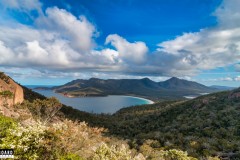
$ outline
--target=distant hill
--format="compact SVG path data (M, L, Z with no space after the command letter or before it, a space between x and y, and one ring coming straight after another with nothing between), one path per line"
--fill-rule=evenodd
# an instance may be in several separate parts
M187 95L206 93L211 93L217 91L218 89L205 86L196 82L188 81L174 77L162 82L155 82L147 78L139 79L111 79L105 80L96 78L92 78L88 80L78 79L74 80L61 86L51 88L58 93L60 93L71 96L96 96L117 95L132 95L144 97L149 98L154 100L159 99L171 99L175 98L177 99L182 98Z
M235 87L223 86L213 85L212 86L208 86L212 88L213 88L224 91L225 90L231 90L237 88Z
M188 90L195 93L212 92L213 90L213 89L199 83L192 81L185 80L174 77L173 77L168 80L161 82L157 83L160 84L158 85L166 89L173 90L182 90L180 91L184 90L186 91Z

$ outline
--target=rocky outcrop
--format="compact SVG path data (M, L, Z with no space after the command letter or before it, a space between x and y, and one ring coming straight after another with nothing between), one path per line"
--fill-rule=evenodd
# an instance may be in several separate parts
M11 93L11 96L8 96L0 95L0 106L2 106L6 105L11 106L18 103L22 103L24 99L24 95L22 87L19 85L13 80L9 77L5 75L6 74L0 72L0 93L7 92Z

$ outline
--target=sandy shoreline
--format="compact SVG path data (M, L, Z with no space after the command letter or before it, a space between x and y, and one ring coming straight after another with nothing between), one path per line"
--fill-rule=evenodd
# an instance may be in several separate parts
M155 102L151 100L145 98L133 96L123 95L110 95L113 96L120 96L131 97L144 100L148 102L150 104L154 104Z
M118 96L131 97L144 100L148 102L148 104L154 104L155 102L151 100L144 98L135 96L123 95L107 95L110 96ZM61 93L57 93L59 94L66 97L71 98L77 98L78 96L73 96L71 95ZM80 96L78 97L88 97L86 96ZM89 96L92 97L96 97L94 96ZM95 96L98 97L102 97L100 96ZM58 92L53 91L56 93ZM105 97L104 95L103 97Z

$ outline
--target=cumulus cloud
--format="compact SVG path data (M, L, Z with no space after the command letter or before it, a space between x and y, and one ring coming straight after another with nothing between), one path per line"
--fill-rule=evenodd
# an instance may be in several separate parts
M166 59L168 63L169 69L165 70L167 73L180 75L183 74L191 75L200 72L198 71L213 69L219 67L223 67L234 64L240 61L240 12L238 8L240 5L240 1L236 0L223 1L223 2L217 9L214 14L217 18L219 23L217 26L200 30L199 32L189 33L184 33L183 35L179 36L172 40L162 42L158 44L159 47L155 53L159 60ZM160 62L159 64L160 68L162 66ZM236 70L238 67L236 64Z
M174 55L175 58L178 57L178 68L180 69L182 68L187 69L186 66L190 69L194 71L198 70L202 70L213 69L217 67L223 67L240 61L240 53L239 55L240 48L240 44L238 40L240 40L240 27L233 29L226 29L222 30L216 29L217 30L209 29L203 30L197 33L187 33L182 36L180 36L173 40L164 42L159 44L160 48L158 49L160 53L158 54L169 54Z
M218 80L223 81L233 81L233 78L229 77L223 77L225 78L221 78Z
M240 81L240 76L238 76L233 79L236 81Z
M210 82L218 82L225 81L232 82L236 82L240 81L240 76L235 76L231 77L224 77L209 79L205 79L201 81Z
M2 66L15 67L32 67L41 70L45 69L54 70L63 70L61 71L72 69L93 69L100 70L116 62L117 62L118 53L114 50L108 49L104 49L101 51L97 51L93 50L94 42L93 38L96 31L95 27L83 16L77 18L65 10L54 7L55 8L48 8L44 17L39 17L36 22L36 28L17 23L13 26L0 26L0 55L1 57L0 62ZM40 26L46 21L47 26Z
M239 28L240 24L240 10L239 12L240 1L238 0L224 0L220 6L218 7L214 13L215 16L217 17L220 29L221 28Z
M5 58L1 60L1 65L10 66L28 67L41 66L48 66L50 67L54 65L62 65L66 64L72 58L78 57L78 54L71 49L66 41L59 39L53 37L55 37L54 33L49 32L45 31L40 31L24 26L18 26L18 29L15 29L7 27L2 27L1 25L0 30L0 51L1 49L0 56ZM8 32L10 34L4 34Z
M36 22L39 27L47 29L47 30L53 32L60 33L62 33L58 35L69 41L73 48L77 49L79 52L84 53L88 52L93 47L94 43L93 37L96 35L96 30L94 26L87 20L85 16L79 16L79 18L76 17L70 13L63 9L60 9L56 7L52 7L54 8L47 8L46 11L46 16L42 16L38 18Z
M42 13L34 21L34 26L28 26L17 22L13 25L9 26L6 24L0 26L0 66L13 67L33 68L47 74L60 73L64 74L65 71L78 75L79 72L86 71L97 73L109 72L120 73L127 75L138 76L152 75L153 76L178 76L182 77L191 76L202 71L236 64L240 62L240 12L238 8L240 2L237 0L225 0L214 13L218 20L218 25L214 27L202 29L198 32L190 33L185 33L172 40L162 42L158 44L159 48L151 54L146 44L142 41L134 42L130 42L126 39L116 34L112 34L106 37L105 45L110 45L114 48L109 48L105 46L101 46L101 50L95 49L96 44L95 39L98 34L96 27L81 14L78 18L66 10L55 7L49 8L42 12L41 4L38 0L24 0L20 1L14 0L4 0L0 2L6 8L15 9L25 12L36 10ZM239 64L235 66L236 70L240 70ZM237 80L236 77L231 80Z
M191 33L185 33L173 40L163 42L159 44L158 54L164 55L174 55L175 60L173 66L178 68L179 70L184 69L189 71L189 73L193 73L202 70L206 70L213 69L219 67L223 67L234 64L240 61L240 12L237 6L240 6L240 1L236 0L223 1L223 2L214 13L218 20L219 24L215 27L203 29L199 32Z
M144 42L137 42L131 43L129 42L125 39L116 34L112 34L114 35L109 35L106 39L106 44L110 43L110 44L116 48L119 53L119 57L124 61L136 63L140 63L144 62L144 61L146 57L147 51L148 53L148 48Z

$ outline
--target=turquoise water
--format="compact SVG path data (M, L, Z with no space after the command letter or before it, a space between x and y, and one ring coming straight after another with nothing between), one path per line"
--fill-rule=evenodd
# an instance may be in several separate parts
M127 96L113 95L108 96L104 97L81 97L71 98L63 96L59 94L55 93L51 90L33 90L47 97L56 97L62 103L66 105L71 106L79 110L88 112L93 113L110 113L110 114L114 113L120 109L124 107L127 107L137 105L148 104L153 103L152 101L136 97Z

